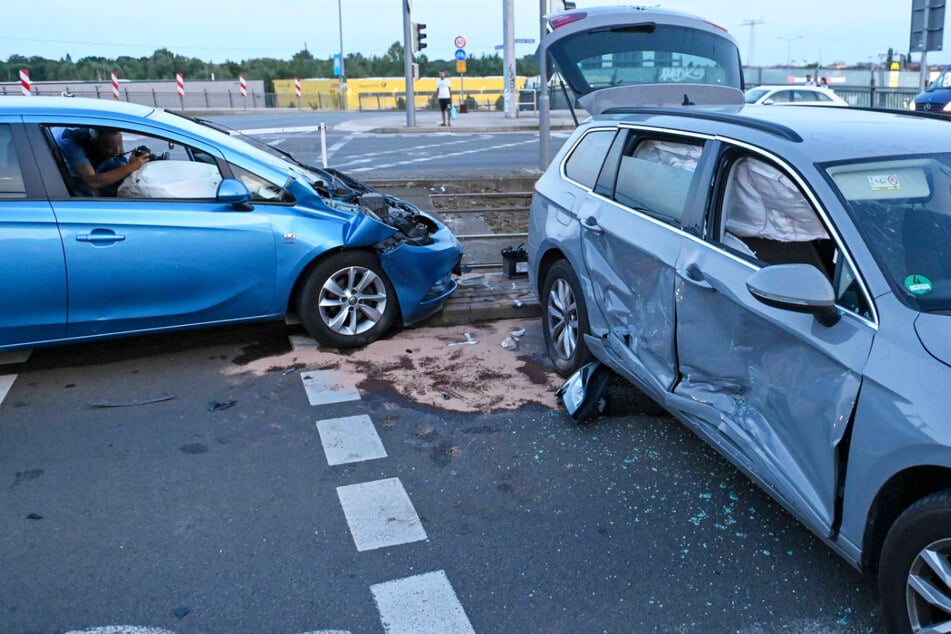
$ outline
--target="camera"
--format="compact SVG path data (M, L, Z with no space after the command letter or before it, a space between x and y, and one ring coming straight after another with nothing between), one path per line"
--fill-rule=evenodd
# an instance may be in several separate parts
M145 145L141 145L132 150L132 156L149 156L151 159L151 152L150 147Z

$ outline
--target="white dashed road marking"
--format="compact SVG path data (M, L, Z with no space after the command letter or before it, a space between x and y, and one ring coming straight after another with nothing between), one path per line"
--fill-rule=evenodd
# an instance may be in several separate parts
M385 449L369 416L365 415L354 416L317 421L317 426L326 457L329 465L338 465L387 457Z
M26 349L24 350L13 350L0 353L0 365L16 364L26 362L30 357L32 350L30 349Z
M313 406L360 400L361 397L355 386L348 382L349 376L330 370L315 370L302 372L301 377L309 402Z
M17 376L18 375L2 375L0 378L0 406L3 403Z
M426 533L406 492L398 477L375 481L338 487L337 492L352 536L358 551L365 551L428 539Z
M374 585L370 588L378 607L384 629L391 634L413 633L418 634L450 634L475 633L473 628L444 571L433 572Z

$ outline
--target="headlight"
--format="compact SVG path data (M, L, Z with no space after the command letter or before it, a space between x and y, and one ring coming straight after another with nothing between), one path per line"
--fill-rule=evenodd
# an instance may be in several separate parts
M951 112L951 101L950 101L942 107L942 112Z

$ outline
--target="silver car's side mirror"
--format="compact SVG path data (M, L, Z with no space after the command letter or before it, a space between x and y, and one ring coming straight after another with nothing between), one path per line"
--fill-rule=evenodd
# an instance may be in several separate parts
M834 326L841 317L835 306L835 295L833 287L825 275L814 266L807 264L783 264L768 266L754 273L747 279L746 284L749 291L756 299L767 305L793 311L813 314L817 321L824 326Z

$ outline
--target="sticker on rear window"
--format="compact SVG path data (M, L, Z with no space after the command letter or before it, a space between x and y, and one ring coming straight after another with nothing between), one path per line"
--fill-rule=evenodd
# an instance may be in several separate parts
M890 190L897 190L901 189L901 184L897 174L884 174L872 175L868 175L868 179L871 190L875 191Z
M909 292L916 295L922 295L930 293L933 289L932 282L927 277L920 275L910 275L904 279L904 285Z

